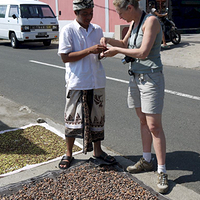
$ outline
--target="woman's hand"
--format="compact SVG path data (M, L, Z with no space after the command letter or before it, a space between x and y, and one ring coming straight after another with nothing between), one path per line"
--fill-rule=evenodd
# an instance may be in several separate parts
M104 56L107 57L112 57L116 55L118 53L117 48L118 47L107 47L107 49L108 50L104 51Z
M108 39L109 38L103 37L100 39L100 44L106 47L107 47Z
M105 57L104 52L101 52L98 57L100 59L106 58Z

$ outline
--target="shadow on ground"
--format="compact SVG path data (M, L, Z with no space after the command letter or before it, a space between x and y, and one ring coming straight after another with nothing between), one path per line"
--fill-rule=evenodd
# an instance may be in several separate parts
M195 152L189 151L174 151L176 152L171 152L167 153L166 158L167 169L169 176L170 181L173 181L174 185L173 187L177 184L182 184L198 193L200 193L199 182L200 184L200 154ZM136 156L127 156L125 157L135 162L136 162L140 159L142 155ZM157 162L156 159L155 154L153 154L154 162L155 166L154 171L156 171ZM191 188L190 185L194 185Z
M0 120L0 131L8 130L13 129L16 127L11 127L4 123Z

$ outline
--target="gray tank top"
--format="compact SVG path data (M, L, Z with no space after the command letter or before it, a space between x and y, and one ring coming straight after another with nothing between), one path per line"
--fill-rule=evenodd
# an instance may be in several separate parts
M162 71L163 67L160 56L161 43L162 39L162 28L159 33L157 35L153 46L148 56L144 59L137 59L136 57L136 61L131 63L131 70L135 73L150 73ZM129 39L129 47L127 47L131 49L136 48L140 48L141 44L142 44L143 34L142 27L146 19L150 16L152 16L153 15L149 14L145 16L143 21L140 27L137 38L136 42L136 46L134 46L134 40L137 29L137 27L132 30L131 36Z

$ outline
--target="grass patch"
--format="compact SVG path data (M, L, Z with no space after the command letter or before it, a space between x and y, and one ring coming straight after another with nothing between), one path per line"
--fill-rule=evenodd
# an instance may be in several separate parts
M14 131L11 131L0 134L0 174L7 173L21 168L25 166L44 162L61 156L66 153L66 143L64 139L47 129L41 126L37 125L33 126L27 128ZM74 145L73 152L79 151L82 149Z

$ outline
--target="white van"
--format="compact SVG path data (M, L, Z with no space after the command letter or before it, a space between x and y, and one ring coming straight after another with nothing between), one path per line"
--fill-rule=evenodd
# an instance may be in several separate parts
M57 19L50 6L45 3L35 0L0 0L0 39L6 39L11 40L11 46L14 48L18 47L20 42L33 41L42 41L45 46L49 46L51 44L51 40L59 37L59 27Z

